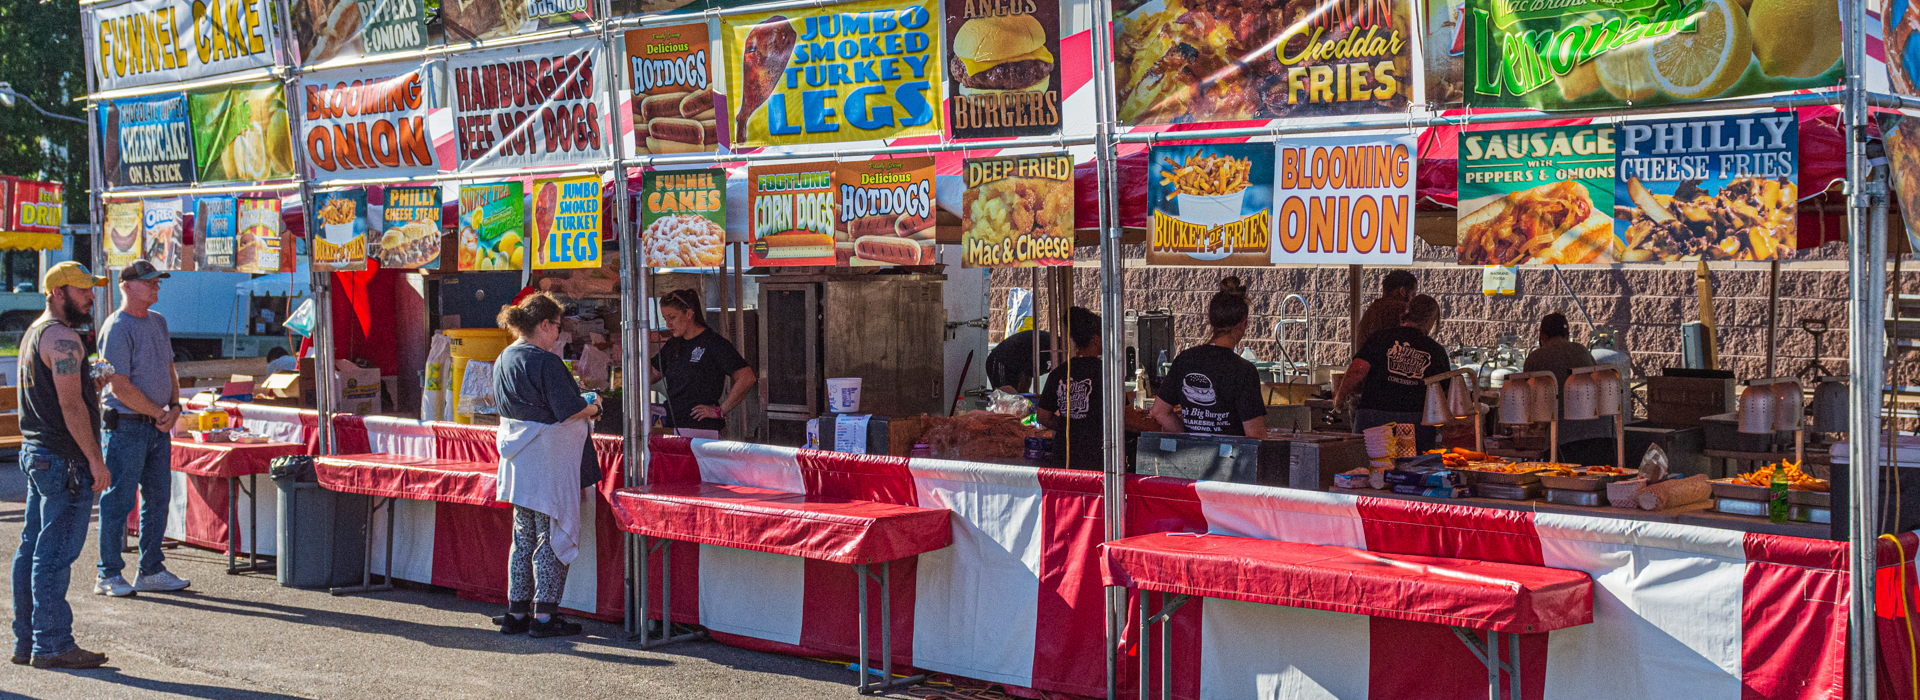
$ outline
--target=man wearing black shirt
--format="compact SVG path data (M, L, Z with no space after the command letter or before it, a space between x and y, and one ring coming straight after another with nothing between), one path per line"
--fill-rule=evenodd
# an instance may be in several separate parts
M1375 332L1351 363L1343 379L1336 388L1335 405L1342 406L1351 401L1356 388L1360 394L1354 422L1356 431L1391 423L1416 424L1416 443L1421 451L1433 449L1437 443L1437 431L1431 426L1419 425L1426 395L1425 378L1450 371L1450 362L1444 347L1428 336L1438 321L1439 310L1437 302L1431 296L1419 295L1409 303L1399 326Z
M1056 465L1076 469L1098 471L1104 470L1103 453L1104 437L1102 421L1104 414L1101 359L1103 343L1100 333L1101 318L1084 307L1071 307L1068 317L1069 333L1077 351L1074 357L1048 375L1036 404L1037 418L1042 425L1063 435L1064 443L1057 443L1055 451ZM1139 431L1159 429L1141 411L1126 408L1127 442L1130 448Z
M1031 381L1034 377L1051 369L1051 337L1049 333L1024 330L1009 336L990 351L985 360L984 369L992 386L1004 392L1016 394L1029 392ZM1035 342L1041 343L1039 369L1034 369L1033 356Z

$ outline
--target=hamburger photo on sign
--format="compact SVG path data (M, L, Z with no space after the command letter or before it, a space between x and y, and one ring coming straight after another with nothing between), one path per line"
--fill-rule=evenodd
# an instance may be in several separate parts
M947 65L952 129L956 138L1052 134L1060 128L1059 24L1057 3L1040 0L947 0L946 9L950 54Z

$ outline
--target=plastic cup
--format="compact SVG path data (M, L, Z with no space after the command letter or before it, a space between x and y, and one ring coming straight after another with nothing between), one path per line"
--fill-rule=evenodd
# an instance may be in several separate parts
M860 409L860 399L862 379L855 377L847 378L827 378L826 383L828 398L828 412L833 413L857 413Z

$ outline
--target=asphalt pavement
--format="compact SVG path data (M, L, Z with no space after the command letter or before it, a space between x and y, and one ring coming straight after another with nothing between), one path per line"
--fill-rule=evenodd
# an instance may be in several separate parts
M841 666L800 658L757 653L708 642L690 642L644 653L628 642L620 624L586 620L583 636L553 640L501 635L487 620L500 606L462 600L443 590L410 589L347 597L278 586L271 574L227 576L223 554L182 546L168 551L167 568L194 583L181 593L143 593L122 600L93 595L96 530L90 529L88 545L76 563L68 598L75 610L75 633L81 647L109 655L107 666L91 671L51 671L0 663L0 699L201 698L514 698L832 698L842 700L852 694L853 673ZM10 459L0 463L0 556L8 563L18 546L25 493L25 477ZM11 628L11 605L0 608L0 634ZM10 566L0 565L0 585L11 591Z

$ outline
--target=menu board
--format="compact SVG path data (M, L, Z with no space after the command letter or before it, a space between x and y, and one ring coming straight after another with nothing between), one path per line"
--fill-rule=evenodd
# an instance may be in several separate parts
M1798 117L1790 112L1679 120L1624 122L1616 132L1616 179L1613 227L1625 246L1624 261L1719 260L1772 260L1791 254L1797 243Z
M1280 143L1276 160L1274 240L1269 257L1275 263L1410 265L1414 262L1408 236L1413 230L1417 142L1413 135L1393 137L1359 136L1285 140Z
M1146 259L1149 265L1195 265L1260 266L1269 264L1269 249L1273 226L1274 145L1269 143L1155 147L1150 154L1149 194L1151 206L1151 235Z
M526 256L524 186L519 182L498 183L462 186L460 190L460 214L458 271L474 271L520 270L524 268Z
M292 270L293 266L285 263L286 247L291 245L291 241L287 241L281 215L281 200L274 198L239 198L237 202L238 212L238 248L235 271L256 274L276 273L284 269Z
M203 78L273 65L272 16L268 0L134 0L117 5L89 7L92 24L87 27L90 53L100 92Z
M835 186L836 163L831 162L783 163L748 167L748 188L750 218L748 266L803 266L836 264L835 232L839 214Z
M234 270L237 238L237 199L233 196L205 196L195 200L196 248L197 270L226 271Z
M604 137L607 131L607 103L600 81L598 40L569 40L487 51L457 54L449 60L454 100L458 159L462 168L509 168L542 165L573 164L605 158Z
M187 96L175 93L111 100L100 111L100 154L102 170L115 187L188 184L194 180L194 146Z
M1462 132L1459 137L1458 232L1458 262L1463 265L1489 265L1611 263L1622 259L1625 250L1612 222L1615 199L1615 128L1608 124Z
M1074 190L1072 157L1065 153L1055 153L966 159L962 168L965 185L962 209L962 261L965 268L1060 266L1071 264L1074 235Z
M373 256L385 269L402 269L437 268L441 252L442 232L441 225L442 209L440 186L389 186L383 190L382 231L374 248Z
M185 268L182 256L184 213L182 199L176 197L142 200L142 239L145 245L142 256L161 270L181 270Z
M1704 100L1838 85L1843 77L1841 50L1843 33L1837 0L1746 2L1738 0L1695 0L1691 2L1616 2L1612 0L1561 0L1553 2L1508 2L1504 0L1464 0L1466 102L1472 105L1544 109L1611 108Z
M448 43L506 37L564 25L583 24L591 19L593 2L589 0L441 0L440 13Z
M325 271L350 271L367 269L368 209L366 190L358 188L316 194L312 228L312 264L315 269Z
M426 10L422 0L291 0L291 16L302 62L308 65L333 59L422 49L427 46Z
M935 160L931 157L907 158L843 162L835 173L840 206L835 231L837 264L845 266L930 265L935 262Z
M1216 0L1116 0L1115 37L1118 118L1126 125L1268 119L1400 112L1408 109L1412 79L1412 30L1410 0L1304 0L1297 2L1220 2Z
M726 172L723 168L697 170L650 170L642 174L642 190L636 198L641 233L642 263L644 267L718 267L724 260L726 237Z
M252 182L292 178L293 172L288 116L283 91L279 83L255 83L228 88L189 93L189 103L193 124L193 139L197 175L199 183Z
M625 37L631 92L631 107L636 139L635 155L715 152L722 144L717 126L718 98L711 84L710 43L707 24L701 23L644 28L628 31Z
M13 185L13 195L10 207L11 214L0 218L10 219L10 224L0 225L5 230L41 233L58 233L65 220L63 186L59 183L29 180L16 180Z
M106 222L103 243L107 269L123 268L144 255L145 249L144 241L143 204L138 201L117 201L105 203Z
M307 76L300 96L303 134L300 140L313 179L322 181L350 177L416 176L434 174L440 170L428 124L428 111L436 106L432 72L426 66L396 66L386 65L316 72Z
M865 0L783 14L764 13L728 15L722 21L733 146L776 146L941 134L941 37L933 0Z
M532 210L535 251L533 269L598 268L601 263L601 233L602 189L599 175L577 177L535 180L533 184Z
M947 80L949 123L954 138L1031 136L1057 133L1061 125L1061 71L1057 57L1060 51L1059 0L944 0L949 58L943 70Z

